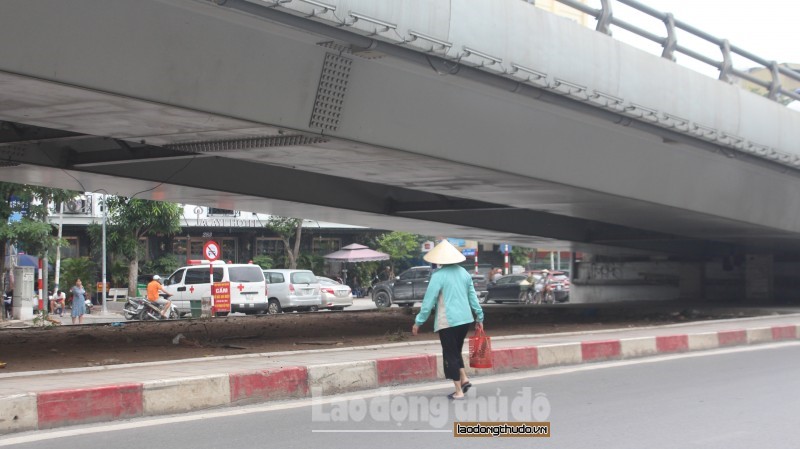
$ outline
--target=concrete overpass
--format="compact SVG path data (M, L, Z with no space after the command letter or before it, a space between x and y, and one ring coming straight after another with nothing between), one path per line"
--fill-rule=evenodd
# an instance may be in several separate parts
M578 249L636 255L642 268L599 261L579 272L578 281L620 294L607 286L669 286L658 295L729 298L740 286L748 298L774 299L776 272L790 269L800 253L799 115L772 101L649 54L520 1L394 1L120 0L9 0L0 19L0 155L2 180L240 209L530 246L549 240L571 241ZM705 287L715 265L723 267L725 288L714 294Z

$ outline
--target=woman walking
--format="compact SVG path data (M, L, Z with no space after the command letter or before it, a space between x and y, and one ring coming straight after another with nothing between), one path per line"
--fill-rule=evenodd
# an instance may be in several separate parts
M478 300L470 274L458 264L467 258L445 239L423 257L429 263L441 265L432 275L419 313L412 328L412 334L417 335L419 327L428 319L431 312L435 310L434 332L438 332L442 348L445 377L453 381L456 390L447 397L456 400L461 400L472 385L467 376L462 356L462 348L471 323L477 322L476 328L483 330L483 312Z
M79 324L83 324L83 317L85 313L85 296L86 292L82 285L81 279L77 279L75 285L71 288L72 302L72 309L71 314L72 324Z

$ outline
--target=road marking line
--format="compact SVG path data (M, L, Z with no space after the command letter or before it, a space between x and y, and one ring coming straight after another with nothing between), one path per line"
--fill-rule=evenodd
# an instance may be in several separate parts
M317 404L327 404L354 399L367 399L376 397L448 389L448 386L437 383L436 385L417 385L402 387L386 387L375 390L343 394L331 397L313 399L309 398L265 405L244 406L215 411L197 412L173 416L168 415L144 418L138 418L134 421L109 424L98 424L64 430L41 430L15 436L0 438L0 447L67 437L109 432L209 419L307 407L312 406L312 401ZM486 383L545 377L578 372L660 362L681 359L746 352L768 349L777 349L795 346L800 346L800 341L789 341L747 346L730 347L694 352L662 355L636 359L604 362L548 368L518 373L494 375L479 378Z

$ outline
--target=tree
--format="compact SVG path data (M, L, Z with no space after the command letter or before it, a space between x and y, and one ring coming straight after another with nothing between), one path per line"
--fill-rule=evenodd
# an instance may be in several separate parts
M173 203L161 202L123 197L109 196L106 200L108 219L106 227L107 231L106 245L109 251L126 259L128 263L128 296L136 296L137 277L139 273L139 259L141 252L141 239L159 234L174 234L180 230L181 207ZM95 245L101 243L101 232L100 225L94 224L89 229L90 237Z
M50 205L66 201L75 197L77 193L72 191L10 183L0 182L0 282L4 282L6 251L9 244L21 245L28 254L41 255L60 244L57 237L53 236L53 225L47 222ZM19 218L10 222L12 216ZM4 292L7 286L1 285Z
M418 254L420 250L420 240L417 235L409 233L395 231L390 233L385 234L378 238L378 251L386 253L390 256L390 261L391 269L394 273L397 265L404 267L405 263Z
M535 252L535 249L517 246L512 246L512 250L510 255L512 263L518 265L525 267L529 264L532 252Z
M297 266L302 232L302 219L277 216L272 215L268 220L265 227L277 234L282 240L286 254L288 258L288 268L296 270ZM292 243L292 237L294 240Z

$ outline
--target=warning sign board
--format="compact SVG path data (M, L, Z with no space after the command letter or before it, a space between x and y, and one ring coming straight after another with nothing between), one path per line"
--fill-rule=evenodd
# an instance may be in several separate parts
M212 288L213 288L214 309L216 313L223 312L230 312L230 302L231 298L230 293L230 282L222 282L220 283L214 283Z

